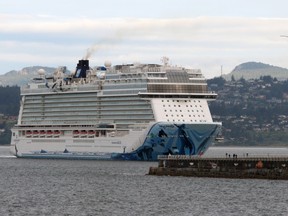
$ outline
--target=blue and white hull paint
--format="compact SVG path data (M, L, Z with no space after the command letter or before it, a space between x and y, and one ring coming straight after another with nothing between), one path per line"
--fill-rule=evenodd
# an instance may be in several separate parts
M57 159L75 159L98 160L128 160L151 161L157 160L158 155L196 155L200 156L205 153L205 152L214 141L221 128L221 124L217 123L189 124L187 123L179 124L164 123L156 123L151 125L148 130L145 130L146 134L136 132L132 132L122 139L116 138L105 138L85 139L83 145L83 139L72 139L61 137L57 139L28 139L19 141L11 148L14 154L20 158L34 158ZM103 147L104 143L106 147L106 151L103 151Z

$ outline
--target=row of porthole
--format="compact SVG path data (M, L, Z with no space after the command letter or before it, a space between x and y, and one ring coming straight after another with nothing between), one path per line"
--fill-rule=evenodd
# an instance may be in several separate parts
M168 110L171 112L178 112L178 110ZM195 112L199 112L200 111L199 110L195 110L197 111ZM164 110L164 112L167 112L167 110ZM179 110L179 112L182 112L182 110ZM186 110L189 112L190 112L190 110ZM203 112L203 110L200 110L201 112ZM191 111L194 112L194 110Z
M173 113L171 116L172 117L174 117ZM166 117L169 117L169 115L166 115ZM193 115L193 117L196 117L196 115ZM205 115L202 115L202 117L205 117ZM175 115L178 117L179 117L179 115ZM182 114L181 117L184 117ZM189 117L192 117L190 114ZM198 117L201 117L199 114Z
M172 102L180 102L180 100L171 100ZM165 100L162 100L162 102L170 102L170 100L166 100L166 101ZM197 101L197 100L193 100L193 102L197 103L196 102L199 102L200 103L200 100ZM184 102L191 102L191 100L184 100ZM181 102L183 102L183 100L181 100Z
M184 122L188 122L183 119L183 120L178 119L178 121L177 121L174 119L170 121L174 122L182 122L180 121ZM190 122L198 122L198 120L192 120L191 118ZM199 122L206 122L206 120L199 120ZM169 118L168 120L167 118L167 122L170 122Z
M163 107L166 107L166 105L163 105ZM171 107L171 105L168 105L168 107ZM181 107L181 105L178 105L178 107ZM193 107L193 105L190 105L190 107ZM199 107L202 107L202 105L199 105ZM186 107L189 107L187 104ZM196 104L195 107L198 107ZM173 106L176 107L176 105Z

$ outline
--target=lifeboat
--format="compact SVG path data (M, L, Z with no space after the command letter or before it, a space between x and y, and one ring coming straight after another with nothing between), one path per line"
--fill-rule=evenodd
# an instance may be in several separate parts
M33 134L32 133L31 131L26 131L26 136L29 137Z
M59 136L60 135L60 131L59 130L55 130L54 132L54 136Z
M36 130L31 133L33 133L33 137L35 137L39 136L39 131L36 131Z
M95 133L95 131L91 130L88 131L88 136L90 137L94 137Z
M82 130L80 133L82 137L88 136L87 135L87 131L86 130Z
M52 136L53 132L50 130L47 131L47 136Z
M40 136L43 137L45 136L46 132L47 131L41 130L40 132Z
M76 137L80 136L79 135L79 131L78 130L74 130L73 132L73 136Z

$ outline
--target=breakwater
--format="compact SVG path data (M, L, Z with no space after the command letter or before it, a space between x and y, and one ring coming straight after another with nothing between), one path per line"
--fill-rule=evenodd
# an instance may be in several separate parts
M149 175L159 175L180 176L203 177L228 178L245 178L268 179L277 179L288 180L288 157L235 157L231 158L227 157L220 158L205 158L192 156L178 155L172 156L158 156L158 167L150 167L149 171Z

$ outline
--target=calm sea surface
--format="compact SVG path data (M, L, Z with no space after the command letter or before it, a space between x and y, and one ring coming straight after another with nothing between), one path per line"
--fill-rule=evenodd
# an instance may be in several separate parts
M8 147L0 147L0 216L13 215L97 215L195 215L217 215L221 216L226 215L263 215L272 216L279 215L288 216L288 181L270 180L222 179L183 177L171 177L167 176L161 177L147 175L150 166L157 166L156 162L134 162L55 160L17 159L9 156ZM288 148L218 148L214 147L209 149L206 156L223 156L227 153L240 155L245 153L267 155L288 155Z

